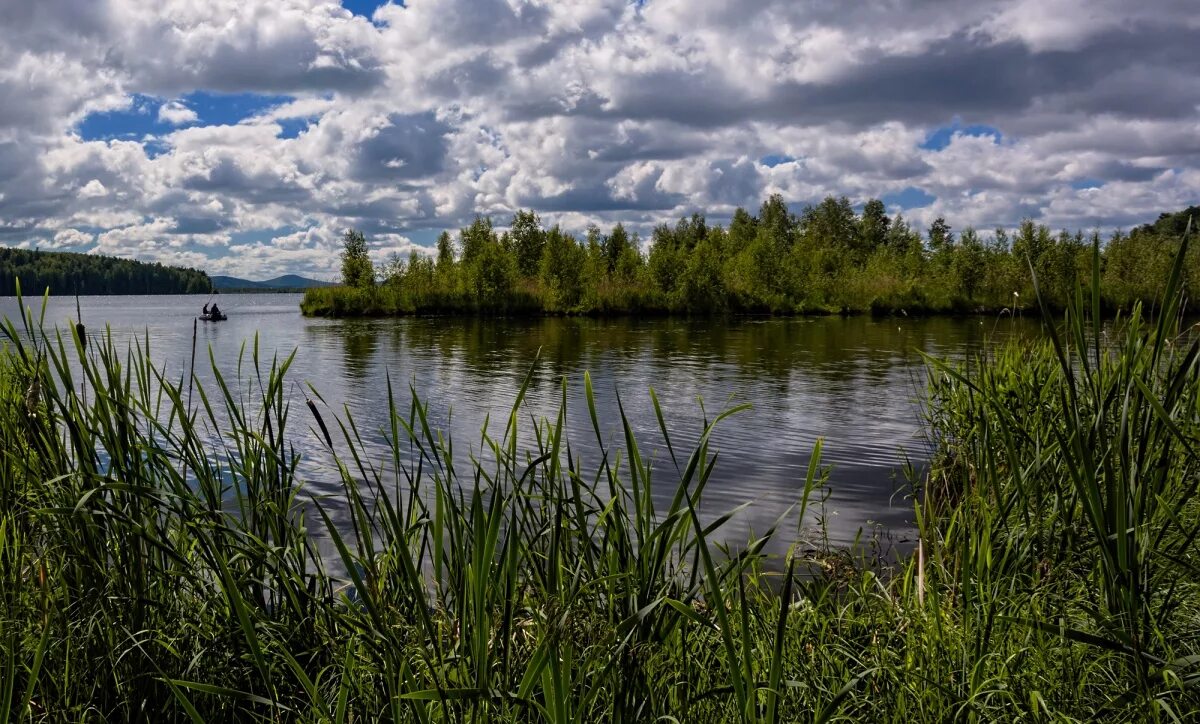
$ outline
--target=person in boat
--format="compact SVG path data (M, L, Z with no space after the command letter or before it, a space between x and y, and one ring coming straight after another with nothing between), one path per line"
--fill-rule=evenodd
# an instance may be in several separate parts
M209 313L209 305L206 303L203 307L202 316L207 316Z
M210 317L215 319L220 317L221 313L215 301L209 308L207 313Z

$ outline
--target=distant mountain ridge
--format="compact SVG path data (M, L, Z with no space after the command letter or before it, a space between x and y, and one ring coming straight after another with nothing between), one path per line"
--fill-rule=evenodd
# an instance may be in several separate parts
M242 290L275 291L333 286L332 283L308 278L293 274L289 274L263 281L254 281L228 276L212 276L211 278L214 288L221 290Z

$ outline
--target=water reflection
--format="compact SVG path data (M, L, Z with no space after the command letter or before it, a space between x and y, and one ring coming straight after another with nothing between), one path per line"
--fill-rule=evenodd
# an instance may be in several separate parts
M227 374L234 374L240 345L258 332L264 358L297 350L291 373L294 380L311 382L336 412L347 406L377 461L387 457L381 430L387 425L387 381L390 376L400 409L408 410L411 384L429 404L432 420L453 435L458 452L479 451L479 432L490 412L492 431L498 437L517 390L532 366L534 371L521 420L530 436L530 418L555 414L564 377L568 386L567 430L574 453L595 464L597 449L583 391L583 372L591 372L602 435L620 443L622 406L644 452L654 459L656 491L666 505L675 476L647 390L656 389L675 448L687 448L699 436L704 419L733 404L750 403L753 408L722 424L713 439L720 456L703 508L709 516L751 500L754 504L727 527L725 537L735 543L770 526L799 496L815 440L825 438L824 462L832 467L825 513L831 540L845 544L862 529L881 526L903 539L912 516L909 500L897 495L896 473L905 453L918 462L924 459L915 400L923 384L923 354L958 356L979 346L993 332L994 320L837 318L704 320L623 318L310 320L300 317L296 295L223 295L221 306L229 312L229 322L200 326L200 350L208 345ZM118 338L149 333L156 360L177 372L187 368L193 317L204 301L197 297L84 299L84 319L93 330L110 323ZM337 495L339 478L305 426L297 423L293 441L305 459L301 469L313 493ZM73 313L73 302L54 300L47 318L58 323ZM1005 334L1037 323L1005 321L997 331ZM0 314L15 315L13 299L0 300ZM200 379L211 379L201 364Z
M478 446L478 432L489 412L500 420L536 358L524 418L555 413L561 378L567 377L569 391L567 426L575 450L587 461L596 448L582 389L582 371L590 371L603 435L619 443L619 399L641 444L655 458L660 492L665 497L673 488L672 472L647 390L652 387L658 392L675 446L684 448L698 437L704 419L733 404L751 403L752 409L723 424L714 439L722 455L704 507L712 514L752 499L756 504L726 532L733 541L766 528L797 499L815 440L825 438L824 462L833 467L827 510L831 536L837 542L851 541L861 528L878 525L903 534L910 518L908 501L897 493L896 474L905 455L922 460L915 400L924 381L921 353L957 355L982 343L986 329L975 319L874 320L869 318L753 319L719 322L673 319L624 319L554 318L530 320L467 320L428 318L369 323L314 321L306 327L309 345L317 350L332 343L363 351L359 359L345 361L349 377L377 385L384 375L413 384L430 403L435 420L448 425L461 444ZM340 394L366 430L386 424L381 394L362 396L347 388ZM397 385L399 405L408 406L406 385ZM375 346L357 339L369 331L378 338Z
M374 356L379 347L380 331L372 322L354 320L349 322L336 331L343 348L343 368L350 383L364 384L369 381L374 365Z

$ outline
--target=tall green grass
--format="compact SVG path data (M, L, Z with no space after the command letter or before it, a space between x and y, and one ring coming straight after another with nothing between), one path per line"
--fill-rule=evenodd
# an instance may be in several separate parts
M1197 586L1200 466L1198 427L1200 334L1181 320L1180 282L1186 250L1186 241L1175 261L1162 302L1148 321L1139 307L1109 328L1102 325L1098 278L1093 281L1089 299L1081 288L1061 327L1047 326L1047 339L1024 347L1013 345L981 359L968 371L935 362L932 423L945 464L935 494L926 496L924 512L951 522L940 526L933 544L951 551L964 592L987 612L988 625L1022 625L1116 657L1120 679L1119 695L1108 707L1135 700L1171 718L1178 715L1171 698L1200 682L1197 653ZM1029 605L1013 607L1013 588L1030 591Z
M5 328L3 537L6 712L29 717L326 718L591 720L602 715L634 720L659 712L724 711L753 719L778 716L781 668L753 657L740 638L751 634L751 602L771 595L766 588L729 587L755 570L773 530L732 556L716 550L711 534L728 516L702 523L695 511L716 461L707 441L713 427L733 410L708 423L698 446L669 466L677 489L669 508L657 509L651 491L652 469L624 419L624 445L605 448L589 385L587 402L603 452L595 470L582 470L564 433L566 384L558 417L535 424L533 450L517 448L522 388L498 438L483 437L484 453L464 464L447 439L431 428L420 397L403 410L389 393L391 456L383 461L365 459L363 437L352 418L331 416L313 390L307 422L342 479L339 500L302 500L297 455L288 442L296 426L285 380L291 359L264 361L254 345L232 380L214 362L215 389L171 378L151 364L148 340L122 354L108 335L90 342L50 331L31 314ZM660 677L690 648L688 679L663 685ZM781 648L788 606L766 623ZM321 560L315 538L331 540L338 560ZM815 464L798 500L803 505L820 478ZM742 610L731 622L727 605ZM186 401L194 384L196 408Z
M1195 720L1200 709L1200 600L1197 589L1198 343L1177 317L1178 264L1164 302L1149 322L1139 313L1108 327L1082 292L1061 326L1042 340L993 348L964 366L932 360L927 408L935 465L914 480L918 552L886 568L803 539L781 560L764 553L773 537L801 538L824 480L819 445L795 491L795 506L762 535L733 547L722 542L721 526L737 509L711 519L696 513L719 458L711 436L738 408L707 420L695 446L678 450L659 411L664 450L648 455L622 413L615 442L605 436L586 376L584 400L594 430L587 465L566 431L567 385L556 416L524 422L522 385L508 412L470 455L434 426L416 389L405 406L389 384L385 429L362 430L348 413L335 414L310 386L301 400L288 380L290 359L267 359L252 344L232 372L210 360L213 385L151 364L148 339L120 351L109 334L82 340L74 324L63 334L31 312L4 325L0 401L0 720L303 721L986 721ZM340 479L340 495L314 498L299 475L298 435ZM367 455L368 441L382 435L389 445L383 460Z

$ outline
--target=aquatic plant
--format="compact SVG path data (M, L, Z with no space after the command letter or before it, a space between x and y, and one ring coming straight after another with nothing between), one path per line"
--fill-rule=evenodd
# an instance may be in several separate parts
M807 509L824 482L818 445L790 512L763 534L736 546L722 541L721 526L738 508L711 519L697 513L718 458L711 436L738 408L707 419L691 451L679 450L651 391L664 445L659 455L646 454L626 419L600 420L587 377L583 397L594 429L587 454L566 433L567 385L555 416L523 423L523 385L494 437L487 428L471 452L436 429L417 390L402 408L389 382L387 426L364 431L348 412L331 411L313 386L300 398L287 380L291 358L264 360L253 343L230 377L209 357L215 384L210 390L191 374L175 377L150 362L149 339L120 352L109 335L52 331L32 312L5 324L0 397L0 716L16 719L347 721L696 721L1188 720L1200 709L1200 593L1197 589L1199 343L1177 314L1184 247L1153 319L1140 312L1103 326L1097 264L1089 287L1070 302L1064 324L1040 340L1013 340L959 366L931 359L927 412L935 463L926 475L913 470L917 553L886 567L803 538ZM342 485L340 496L309 496L290 439L311 434ZM771 537L801 537L782 560L765 555ZM376 435L388 443L384 460L366 453Z

